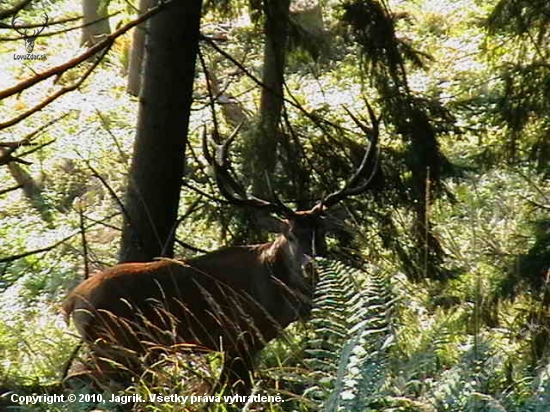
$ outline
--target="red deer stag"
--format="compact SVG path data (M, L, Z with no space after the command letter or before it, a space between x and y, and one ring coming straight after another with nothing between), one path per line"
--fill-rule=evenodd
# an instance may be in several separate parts
M23 38L25 42L25 46L27 53L32 53L37 38L47 25L49 20L48 16L44 12L44 21L41 25L41 28L33 30L31 34L28 28L24 28L16 23L17 19L17 12L12 18L12 25L13 29L19 33Z
M186 261L164 260L147 263L128 263L120 264L88 278L71 292L63 306L66 317L72 315L78 331L89 344L98 364L105 358L115 361L137 374L142 370L128 360L127 350L139 355L145 354L148 345L171 345L182 343L224 352L224 363L219 382L230 390L245 393L250 390L254 356L286 326L309 313L313 288L302 271L303 264L314 254L315 243L323 240L322 214L324 210L348 196L358 194L366 189L374 173L376 163L374 154L377 137L377 120L372 116L374 134L361 164L349 182L341 189L329 195L309 211L293 211L278 199L271 202L247 195L232 173L227 153L231 138L223 145L218 156L211 156L205 137L203 141L205 156L212 167L221 193L232 203L277 214L286 218L280 223L283 233L272 242L263 244L228 247ZM107 363L103 361L103 374L107 369Z

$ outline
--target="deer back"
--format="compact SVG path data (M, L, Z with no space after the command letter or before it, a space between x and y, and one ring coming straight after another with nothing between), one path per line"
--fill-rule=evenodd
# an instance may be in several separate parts
M70 294L64 306L66 317L72 313L79 332L90 342L102 338L139 351L144 340L170 344L175 336L179 342L193 343L215 349L236 350L245 344L259 349L266 342L274 338L281 329L308 312L310 292L305 282L294 279L297 275L287 265L285 258L286 238L282 236L274 242L262 245L226 248L185 262L169 260L147 263L131 263L121 264L93 276L82 283ZM162 331L173 331L175 334L163 334ZM244 344L240 336L246 337Z

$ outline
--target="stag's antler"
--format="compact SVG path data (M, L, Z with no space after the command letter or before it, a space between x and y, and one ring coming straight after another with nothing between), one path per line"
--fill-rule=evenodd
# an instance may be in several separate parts
M366 125L364 120L360 120L355 116L346 108L345 109L352 119L363 132L369 141L369 144L365 151L362 161L352 177L341 189L332 193L327 196L316 205L314 209L318 208L322 210L331 206L350 196L354 196L363 192L367 189L376 173L378 169L378 150L377 146L379 137L379 127L380 119L377 118L371 106L367 102L367 109L369 114L371 125L370 127Z
M12 18L12 25L13 29L21 35L25 37L27 36L27 30L29 30L25 28L24 31L20 31L20 29L21 27L17 25L17 14L15 14Z
M294 216L295 212L287 206L274 194L274 202L265 200L252 195L248 194L242 183L237 180L234 176L234 172L229 157L229 149L231 144L237 136L243 122L241 122L227 139L221 144L217 144L217 152L213 155L209 148L206 128L204 129L202 143L204 156L207 161L213 168L216 182L221 194L231 203L242 206L266 210L266 211L288 217Z
M34 31L30 36L28 33L29 27L22 26L17 24L17 14L12 17L12 25L13 29L17 31L20 34L25 37L36 37L44 30L48 23L49 19L48 15L44 12L44 23L40 24L41 28L34 30ZM19 30L23 29L23 31ZM32 26L35 27L37 26Z
M365 134L369 142L362 160L359 166L349 181L347 181L341 189L330 194L317 203L310 211L295 212L282 202L273 191L268 178L267 181L274 200L268 201L248 194L243 186L234 176L235 174L229 159L229 147L236 137L243 123L237 126L229 138L221 144L216 144L218 152L213 155L209 148L206 127L204 130L202 142L204 155L207 161L213 168L216 181L221 194L231 203L261 209L287 217L295 217L298 213L303 216L305 214L316 216L322 215L325 210L346 198L364 192L369 186L378 168L377 146L379 135L379 126L380 120L376 116L371 106L367 102L367 107L371 125L367 125L365 119L359 119L346 109L352 119Z
M44 22L39 29L35 29L32 34L28 34L29 28L23 28L23 26L17 24L17 14L12 17L12 26L18 33L22 35L25 41L27 52L30 53L34 47L34 44L37 37L45 28L49 20L49 19L46 13L44 13Z
M44 14L44 18L45 16L44 22L41 29L35 31L35 33L33 33L32 37L36 37L44 30L48 23L49 19L48 15L45 12Z

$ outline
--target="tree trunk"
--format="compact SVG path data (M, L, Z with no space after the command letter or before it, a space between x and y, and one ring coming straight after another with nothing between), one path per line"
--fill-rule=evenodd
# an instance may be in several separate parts
M127 89L128 93L134 96L139 96L141 84L144 52L146 33L146 23L142 23L136 27L134 32L130 56L128 82ZM154 0L140 0L139 9L140 14L144 13L157 2Z
M108 0L82 0L83 16L83 22L81 42L81 46L91 46L95 44L105 36L111 34L108 17Z
M229 93L221 87L216 71L216 65L214 62L208 70L209 85L213 95L217 96L217 102L221 107L222 113L226 122L233 128L236 128L239 124L244 123L240 130L247 130L250 126L250 120L243 105Z
M202 0L188 0L168 3L163 10L148 22L145 63L137 132L126 197L126 213L119 261L147 261L159 256L173 256L173 232L177 214L184 168L184 160L195 73L195 64L198 48Z
M29 202L41 216L44 221L48 223L51 223L53 219L50 208L48 207L47 203L42 195L42 189L40 184L36 182L32 176L22 167L17 162L11 162L7 165L9 171L13 178L21 187L25 196Z
M252 140L252 144L248 151L253 179L252 184L254 193L264 197L269 195L265 179L266 175L272 176L275 170L277 158L276 154L278 141L278 126L283 105L283 86L286 50L288 33L289 12L290 0L264 0L265 27L264 25L265 34L264 59L262 81L265 86L262 90L260 106L260 116L259 127Z

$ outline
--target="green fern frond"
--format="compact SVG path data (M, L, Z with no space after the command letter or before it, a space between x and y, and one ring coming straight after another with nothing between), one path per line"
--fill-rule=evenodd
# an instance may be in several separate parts
M311 322L314 327L314 335L307 344L305 363L314 371L310 375L310 379L315 383L304 395L318 402L324 411L366 411L379 394L385 382L388 368L387 352L393 341L393 334L391 322L392 297L389 281L385 276L377 273L370 273L344 265L340 262L317 257L319 279L314 300L314 308ZM364 285L359 287L360 280Z

